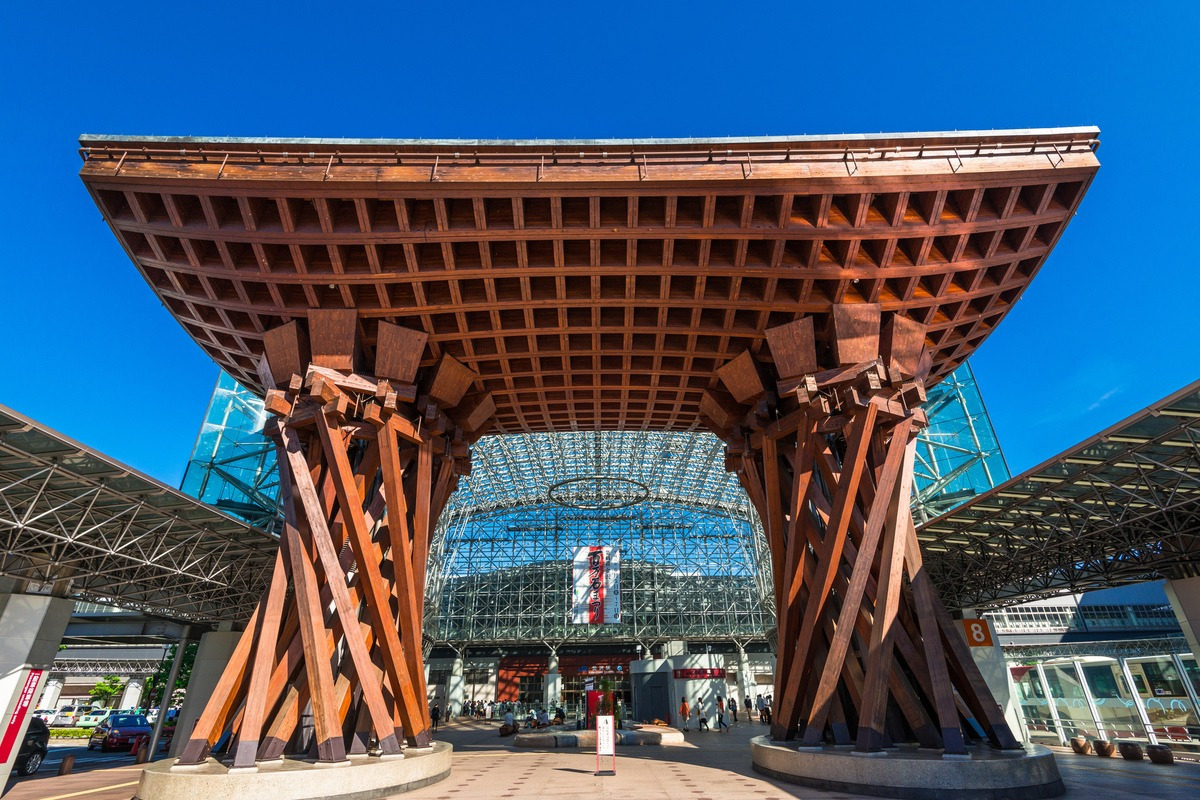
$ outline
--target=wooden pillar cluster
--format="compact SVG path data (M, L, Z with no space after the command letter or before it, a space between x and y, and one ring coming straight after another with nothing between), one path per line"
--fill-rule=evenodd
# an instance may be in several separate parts
M261 374L268 386L266 434L276 442L284 529L269 584L213 694L184 747L179 764L201 764L215 748L231 755L234 769L252 769L293 749L301 716L311 715L315 740L306 755L322 762L341 762L354 753L400 757L402 740L411 748L431 745L422 642L427 556L437 518L462 474L469 474L469 445L488 427L495 408L489 395L468 394L479 376L447 354L421 371L427 335L380 321L375 332L373 374L364 374L365 352L356 311L310 311L306 324L296 321L267 332Z
M717 369L722 388L707 392L701 403L702 416L727 444L726 467L737 473L763 523L771 553L778 626L778 651L772 732L776 740L802 738L804 746L853 743L858 751L877 751L899 741L913 741L951 755L965 755L967 742L981 735L999 749L1019 748L958 630L924 570L910 506L916 433L927 423L922 404L931 365L923 326L904 317L883 314L877 304L836 305L820 326L811 316L765 331L771 363L744 353Z

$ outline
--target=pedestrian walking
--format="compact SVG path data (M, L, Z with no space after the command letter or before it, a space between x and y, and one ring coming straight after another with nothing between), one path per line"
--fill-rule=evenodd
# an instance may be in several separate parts
M698 731L703 731L710 730L708 723L708 718L703 713L703 706L699 697L695 702L695 712L698 718Z
M736 698L732 697L729 700L729 709L732 715L733 722L736 726L738 723L738 711L739 703Z
M765 703L762 693L756 696L755 705L759 720L759 721L765 723L763 716L763 712Z
M689 731L689 719L691 714L691 710L687 700L684 697L681 701L679 709L679 714L683 731Z
M432 726L432 732L437 733L439 721L441 717L441 710L439 704L435 703L430 711L430 715Z
M716 730L720 732L724 729L724 732L728 732L729 727L724 718L725 714L725 703L722 697L718 695L715 706Z

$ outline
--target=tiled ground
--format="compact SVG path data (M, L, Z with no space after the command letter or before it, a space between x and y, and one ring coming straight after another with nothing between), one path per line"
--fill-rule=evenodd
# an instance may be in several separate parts
M744 723L726 734L690 732L685 746L618 748L615 777L597 777L595 753L572 750L533 751L511 748L511 739L499 739L494 723L458 721L442 730L440 737L455 744L453 774L445 781L402 796L407 800L483 800L493 798L573 800L584 798L690 800L745 798L752 800L784 800L791 798L842 800L851 796L808 789L766 779L751 770L748 740L766 730L762 725ZM1194 800L1200 797L1200 764L1182 761L1171 767L1079 756L1068 751L1058 753L1059 768L1068 787L1067 797L1088 800L1129 797L1162 800ZM130 800L136 787L137 769L127 760L94 764L90 771L57 778L49 767L43 775L10 783L3 800Z

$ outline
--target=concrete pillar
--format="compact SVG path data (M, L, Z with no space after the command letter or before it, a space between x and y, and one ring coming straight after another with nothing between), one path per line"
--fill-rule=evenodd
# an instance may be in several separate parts
M452 711L455 716L461 715L463 705L465 701L464 664L461 654L456 654L451 666L446 693L447 709Z
M561 677L559 670L559 659L556 651L551 650L548 660L548 667L544 687L544 705L549 710L561 701L562 688Z
M1200 576L1166 581L1165 592L1193 654L1200 660Z
M38 698L66 629L74 606L73 601L49 596L8 593L0 596L0 708L3 731L0 735L0 740L12 742L11 752L0 754L3 758L0 768L0 787L4 786L12 770L19 745L23 741Z
M738 643L737 650L739 687L744 708L744 698L750 698L753 704L755 698L755 691L756 685L748 656L743 646Z
M967 639L973 657L1015 737L1024 740L1028 735L1024 728L1023 715L1019 707L1019 702L1011 680L1011 674L1001 647L999 638L991 621L985 618L978 618L972 609L963 609L963 619L986 626L987 644L982 645L967 635L966 628L962 628L963 637Z
M42 695L37 704L37 708L56 709L64 685L65 679L61 676L53 676L46 680Z
M176 733L172 741L170 755L176 756L178 750L184 746L215 687L237 644L242 633L229 631L213 631L204 634L201 638L192 669L183 704L177 722ZM170 707L169 693L160 705L160 715L165 714Z
M145 676L135 676L128 678L120 698L117 708L121 710L126 709L135 709L139 706L144 691L146 680Z

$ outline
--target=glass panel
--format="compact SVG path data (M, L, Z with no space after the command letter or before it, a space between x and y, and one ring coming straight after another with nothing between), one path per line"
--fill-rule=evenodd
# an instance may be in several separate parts
M1049 738L1057 742L1057 732L1035 666L1016 666L1010 668L1017 695L1030 735L1036 738Z
M1108 738L1112 739L1144 736L1142 726L1133 695L1128 687L1118 663L1114 661L1105 663L1084 664L1083 671Z
M1078 736L1094 737L1098 735L1085 695L1079 681L1073 664L1046 664L1044 668L1052 696L1068 738Z
M1200 695L1200 668L1195 657L1191 656L1182 656L1181 660L1184 665L1185 672L1191 683L1195 692Z
M1194 738L1193 733L1200 732L1200 720L1192 706L1181 676L1170 656L1156 656L1147 658L1129 660L1129 666L1137 681L1138 676L1142 676L1144 687L1138 686L1156 735L1167 741L1184 741Z

